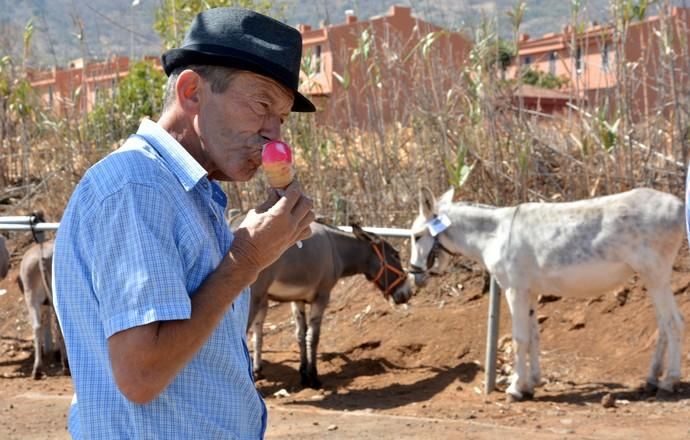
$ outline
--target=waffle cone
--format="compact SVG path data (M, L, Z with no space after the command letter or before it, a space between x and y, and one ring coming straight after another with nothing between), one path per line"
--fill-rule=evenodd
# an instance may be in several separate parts
M264 164L264 172L269 185L274 188L285 188L293 181L295 173L294 169L290 163L282 162L283 163Z

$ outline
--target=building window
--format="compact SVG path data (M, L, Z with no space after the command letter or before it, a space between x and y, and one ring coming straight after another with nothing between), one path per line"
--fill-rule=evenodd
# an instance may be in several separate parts
M576 49L575 54L575 70L577 74L578 74L582 73L583 67L583 59L582 48L578 46Z
M52 85L49 85L48 90L48 105L52 107L53 103L53 89Z
M315 59L314 68L316 72L321 72L321 66L322 46L320 45L316 45L315 49L315 53L314 55Z
M557 52L554 51L549 54L549 74L550 74L554 76L556 75L556 70Z
M304 72L310 76L321 72L322 65L321 61L322 51L322 45L315 45L305 49L303 53L303 67L307 70L309 70Z
M528 66L532 63L532 59L531 56L525 56L523 59L523 64L524 66Z
M601 54L602 59L601 60L602 71L609 71L610 67L610 56L609 58L610 46L608 42L604 44Z

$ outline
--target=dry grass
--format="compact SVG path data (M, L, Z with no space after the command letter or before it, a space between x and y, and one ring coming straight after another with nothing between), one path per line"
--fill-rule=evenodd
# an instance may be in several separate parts
M647 102L641 122L632 122L630 99L636 86L628 80L630 66L619 61L615 102L590 102L586 110L575 106L560 116L548 118L535 115L515 103L491 60L494 38L490 30L477 33L475 49L462 74L456 74L449 83L448 73L434 67L439 63L433 51L412 57L413 70L404 74L427 78L413 90L405 90L414 103L387 125L373 112L364 127L354 121L339 121L338 128L318 126L310 115L294 115L286 126L286 140L295 146L299 180L315 201L317 212L338 224L357 221L367 225L406 227L416 210L418 188L428 186L437 194L454 185L463 199L503 205L529 201L564 201L623 191L638 186L652 186L679 195L683 194L688 135L689 83L680 73L689 61L686 53L665 54L674 64L661 59L654 78L647 78L652 85L674 78L674 87L661 94L658 102ZM118 145L100 145L90 140L81 116L57 118L33 101L20 114L6 106L0 116L0 171L2 214L19 214L41 208L50 220L58 221L71 192L86 168ZM402 83L402 69L374 53L361 63L378 66L386 85L362 84L357 92L365 96L373 109L393 106L401 94L395 85ZM266 192L262 176L249 183L225 183L232 207L247 209L263 200Z

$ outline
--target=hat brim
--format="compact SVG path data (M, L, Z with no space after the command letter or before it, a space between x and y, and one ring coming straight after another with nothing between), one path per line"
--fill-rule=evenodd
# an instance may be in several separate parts
M294 100L291 111L296 112L316 112L314 104L294 87L289 84L276 72L282 69L279 67L272 68L252 61L243 56L225 55L214 53L207 53L195 50L191 50L180 48L168 50L161 57L163 67L165 72L168 76L177 68L190 65L215 65L235 68L254 72L266 76L275 80L289 89L294 92Z

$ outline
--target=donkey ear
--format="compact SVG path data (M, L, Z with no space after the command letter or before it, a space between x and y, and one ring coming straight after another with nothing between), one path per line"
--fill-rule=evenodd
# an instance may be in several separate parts
M434 196L430 189L426 187L421 187L419 194L419 209L420 213L424 218L428 219L434 216L435 214L436 201Z
M361 228L358 224L354 223L352 224L351 225L353 234L354 234L357 239L364 241L373 242L375 241L375 237L371 234L368 233Z
M439 198L437 207L438 206L452 203L454 194L454 188L452 187L447 191Z

